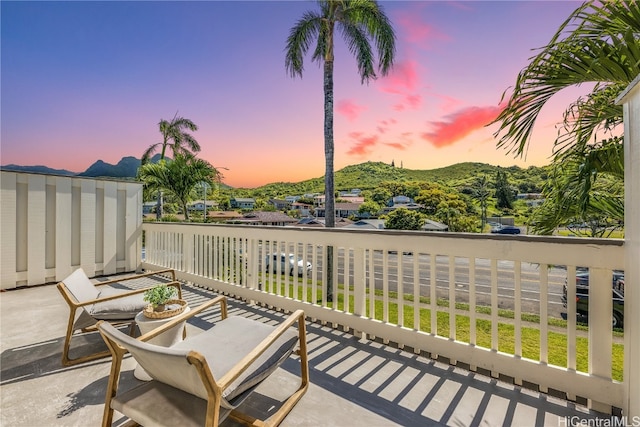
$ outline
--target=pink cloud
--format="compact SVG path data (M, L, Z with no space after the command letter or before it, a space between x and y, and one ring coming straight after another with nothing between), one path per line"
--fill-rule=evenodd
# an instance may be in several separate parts
M394 94L402 94L407 91L412 92L419 86L419 78L417 68L417 62L411 59L395 63L393 68L387 76L381 77L378 81L378 87L382 92Z
M359 132L352 132L349 136L357 140L355 144L351 147L347 153L349 155L363 156L372 152L373 148L377 145L379 137L376 135L369 136L365 136Z
M354 101L350 100L342 100L337 103L336 111L346 117L348 121L352 122L356 120L362 112L367 110L366 106L357 105Z
M397 142L394 142L390 143L385 143L385 145L399 150L403 151L407 149L408 145Z
M383 134L387 132L391 126L396 124L397 120L392 118L392 119L383 120L379 120L378 122L378 126L376 128L379 133Z
M462 139L474 131L479 129L485 126L495 119L504 106L496 107L472 107L461 110L446 117L444 121L430 122L434 129L432 132L426 132L421 135L422 138L438 148L449 146Z

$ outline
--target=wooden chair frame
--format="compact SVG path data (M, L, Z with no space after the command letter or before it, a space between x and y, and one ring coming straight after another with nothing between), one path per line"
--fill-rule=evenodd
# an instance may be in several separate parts
M133 290L117 295L80 302L74 296L65 285L63 280L56 285L69 307L69 315L62 355L62 364L65 366L70 366L105 357L107 357L111 354L108 350L74 358L69 357L71 342L75 331L90 332L97 331L96 325L98 321L83 311L80 316L85 316L87 322L80 326L76 325L76 316L77 310L98 303L121 298L142 293L154 286ZM176 281L176 274L174 269L165 269L156 271L139 274L127 277L100 282L93 284L97 287L124 282L154 275L170 273L172 281L166 284L177 288L178 298L182 298L180 282ZM135 323L134 316L130 319L117 320L109 322L116 325L130 324L129 331L129 335L133 336L135 329Z
M296 391L287 398L278 411L265 420L257 419L234 409L228 416L244 424L255 426L278 426L301 398L307 390L309 385L309 378L305 316L303 310L297 310L276 327L276 329L220 379L214 379L206 360L200 352L192 351L188 354L187 359L196 369L207 392L206 421L205 427L219 426L220 420L220 412L223 393L252 363L290 327L297 323L299 336L298 349L295 353L299 355L301 368L300 384ZM117 394L123 357L128 351L102 334L111 352L113 359L108 384L103 418L102 427L111 427L113 420L113 414L114 410L111 406L111 401ZM216 304L221 304L221 319L227 318L227 304L225 296L219 296L186 313L181 314L171 321L137 338L141 341L146 341L157 336ZM138 425L135 421L131 420L129 425Z

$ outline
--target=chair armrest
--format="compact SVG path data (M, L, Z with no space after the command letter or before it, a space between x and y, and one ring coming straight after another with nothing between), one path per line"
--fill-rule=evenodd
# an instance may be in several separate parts
M152 271L131 276L124 277L119 279L112 279L107 281L95 283L94 286L100 286L132 280L139 279L145 277L167 273L171 273L172 278L172 282L176 282L176 274L175 269L164 269L162 270Z
M217 304L221 304L221 316L224 320L227 316L227 302L226 297L222 295L215 298L189 311L176 316L169 322L137 338L139 340L145 342L159 335L201 312Z
M98 303L107 301L126 297L138 294L143 293L154 287L152 286L149 287L133 290L116 295L100 298L90 300L79 303L73 304L77 307L82 307ZM181 298L181 291L180 282L173 282L167 283L167 286L172 286L177 288L179 297ZM66 292L70 293L65 288Z
M305 327L304 329L305 316L303 310L297 310L277 326L278 327L247 355L242 359L222 377L216 383L224 390L231 384L254 362L290 327L297 323L299 324L299 339L300 343L307 338L304 335Z

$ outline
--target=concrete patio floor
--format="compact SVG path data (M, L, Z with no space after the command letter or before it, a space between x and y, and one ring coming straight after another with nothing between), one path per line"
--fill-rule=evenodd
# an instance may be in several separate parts
M567 426L578 421L609 417L589 410L578 404L492 378L371 340L360 339L349 333L308 321L308 343L311 387L281 426L425 426L436 425L459 426ZM0 297L1 358L0 399L0 426L96 426L101 422L111 358L63 368L60 359L68 313L67 306L53 284L1 292ZM299 365L291 358L244 403L246 411L258 415L273 410L288 391L295 389ZM285 314L229 298L229 315L239 315L274 324ZM211 298L214 293L196 286L183 285L183 297L194 307ZM188 326L188 334L207 328L220 317L216 309L192 318ZM71 350L82 352L104 345L97 333L76 338ZM121 387L128 388L140 382L133 377L134 360L128 356L123 365ZM116 412L114 425L121 425L128 420ZM227 419L222 425L229 427L237 425Z

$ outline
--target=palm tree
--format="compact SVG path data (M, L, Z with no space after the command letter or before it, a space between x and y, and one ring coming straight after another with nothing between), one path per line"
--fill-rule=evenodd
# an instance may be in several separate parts
M318 0L320 11L307 11L290 31L287 41L285 67L292 77L302 76L303 68L303 59L315 38L316 45L311 59L323 64L324 76L324 139L325 161L325 227L335 227L334 171L333 166L334 151L333 128L333 81L335 28L340 31L351 53L355 56L362 83L377 78L374 68L374 57L371 45L373 39L378 55L378 67L381 74L386 75L392 67L395 54L395 34L390 22L377 2L373 0Z
M575 173L574 179L569 179L577 202L581 208L579 214L587 215L587 207L607 209L604 213L617 215L621 221L624 213L620 209L620 195L602 195L595 201L590 192L599 173L612 177L621 176L619 167L623 164L622 137L611 135L604 139L601 134L607 134L622 123L622 107L615 104L615 99L640 72L640 2L632 0L604 2L590 0L575 10L561 26L548 45L543 48L519 74L514 88L506 107L493 123L501 123L495 137L499 137L498 147L503 147L517 156L525 155L537 117L550 98L563 89L584 84L594 84L592 92L571 104L565 112L564 125L555 141L554 164L557 173L567 173L566 164L579 164L569 173Z
M161 146L161 155L160 160L164 160L166 156L166 151L169 146L175 158L178 154L194 154L199 152L201 148L193 136L186 131L198 131L197 125L190 120L182 117L178 117L176 113L171 121L161 119L158 124L160 132L162 135L162 142L151 145L143 154L141 160L141 165L145 165L149 160L154 152ZM158 192L158 202L156 212L156 216L158 220L162 217L162 193Z
M486 175L483 175L477 179L473 189L472 197L478 201L480 205L481 213L481 232L484 232L484 228L486 224L487 218L487 207L488 201L490 194L489 186L489 182Z
M334 39L336 27L341 33L350 51L356 58L362 83L377 78L374 68L374 57L370 41L375 43L378 55L378 68L381 75L386 75L392 67L395 54L395 33L389 20L375 0L318 0L320 11L307 11L291 30L287 40L285 67L292 77L302 76L303 68L303 59L315 38L316 45L311 59L323 65L324 111L325 190L325 227L335 228L334 154L333 121L334 111L333 80L334 58ZM329 245L327 252L327 300L333 301L333 247Z
M185 215L185 219L189 221L189 213L187 208L187 204L191 199L197 186L204 182L208 184L215 182L219 182L221 178L220 172L208 162L188 154L176 153L174 160L161 160L157 163L147 163L141 166L139 170L139 177L145 184L148 189L159 191L165 191L175 197L179 202Z

